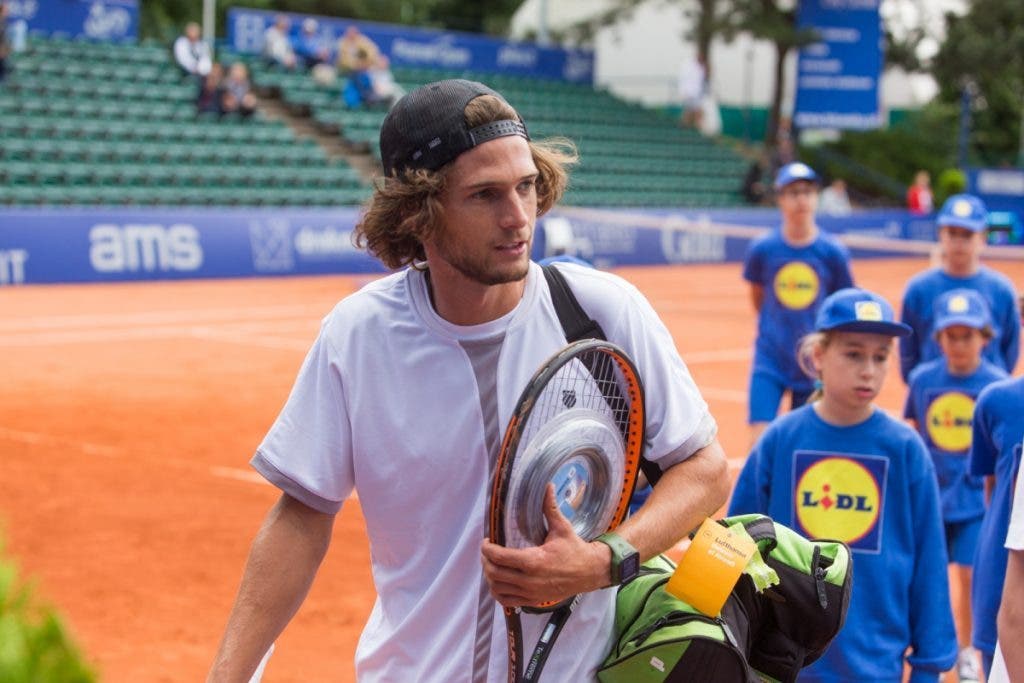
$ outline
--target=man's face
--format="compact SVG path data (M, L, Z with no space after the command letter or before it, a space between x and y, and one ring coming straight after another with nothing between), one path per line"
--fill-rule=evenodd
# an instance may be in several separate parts
M958 270L970 267L980 255L985 239L984 232L976 232L965 228L954 226L941 226L938 233L943 261L947 266Z
M810 219L814 216L818 202L817 185L811 181L799 180L788 184L778 191L778 206L785 222L796 222Z
M441 228L424 246L430 267L446 265L471 281L487 285L495 285L522 280L527 275L537 212L536 182L538 174L527 140L518 136L507 136L486 142L460 155L448 168L447 187L441 198L443 212Z

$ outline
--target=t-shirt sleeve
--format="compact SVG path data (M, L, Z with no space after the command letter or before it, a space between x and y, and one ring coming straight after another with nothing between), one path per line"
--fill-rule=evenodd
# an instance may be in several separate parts
M998 454L998 449L992 441L992 407L987 399L990 395L983 391L977 400L972 421L972 436L969 460L970 473L979 476L986 476L995 474L995 465Z
M739 474L731 496L728 508L728 516L755 513L769 514L771 470L770 454L772 450L772 433L770 427L756 443Z
M900 320L912 328L912 334L899 338L900 362L901 374L905 382L908 380L910 373L919 362L921 341L919 337L921 333L920 329L921 325L915 310L916 304L909 290L903 297Z
M743 272L743 278L747 281L754 284L764 284L764 257L762 243L758 241L753 243L748 250L745 258Z
M286 493L312 508L325 513L336 513L353 488L354 478L351 456L351 435L337 355L322 331L304 361L285 406L260 445L251 463L266 479Z
M938 673L951 667L956 658L957 642L950 604L944 544L933 541L943 536L942 517L938 485L931 460L922 440L915 438L908 442L908 462L917 465L910 468L910 498L911 514L917 531L913 574L910 581L910 621L912 653L906 658L913 669Z
M833 254L833 264L832 271L834 274L834 283L833 292L845 288L854 286L853 279L850 267L850 257L849 252L845 245L836 242Z

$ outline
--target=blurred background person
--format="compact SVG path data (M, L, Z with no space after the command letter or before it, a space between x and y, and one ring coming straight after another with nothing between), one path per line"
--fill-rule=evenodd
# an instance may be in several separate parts
M201 38L201 28L197 22L189 22L185 27L183 34L176 39L173 46L173 54L178 67L187 75L200 79L207 75L210 71L212 66L212 57L209 47Z

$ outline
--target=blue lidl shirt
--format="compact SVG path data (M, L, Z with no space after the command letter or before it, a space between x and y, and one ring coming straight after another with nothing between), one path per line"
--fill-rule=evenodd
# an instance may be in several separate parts
M876 409L872 416L858 425L839 427L824 422L810 403L770 423L742 469L729 506L729 515L759 511L811 538L826 538L845 541L853 553L853 577L851 597L845 625L824 655L801 672L800 681L899 683L902 679L904 653L911 647L908 659L916 680L937 680L939 672L952 667L958 651L950 604L939 495L931 460L918 434L906 424Z
M992 384L982 391L976 402L970 458L970 470L972 474L984 476L995 475L995 485L983 523L975 556L971 598L973 621L972 643L975 647L989 654L994 652L996 640L996 621L1005 576L1008 552L1004 545L1008 529L1014 485L1021 462L1021 444L1024 437L1024 378L1015 378Z
M944 293L955 288L969 288L978 291L985 299L990 309L994 336L986 346L983 354L986 359L1009 373L1013 372L1018 359L1020 348L1021 320L1016 292L1010 280L1001 273L982 265L974 275L964 278L950 276L940 268L929 269L912 277L904 294L900 319L912 328L913 335L900 339L901 376L907 381L911 371L919 364L941 356L941 350L934 338L934 302Z
M846 248L829 235L822 233L810 244L796 248L787 243L778 229L752 242L746 255L743 273L744 279L763 288L764 296L759 314L753 371L771 373L791 389L809 391L814 383L800 368L796 359L797 346L801 338L812 331L816 312L823 299L833 292L853 285L849 264L849 254Z
M981 518L985 511L983 478L970 474L967 462L971 443L973 415L977 396L985 386L1008 377L1006 372L984 360L974 372L967 375L951 374L944 356L917 366L910 374L909 389L904 411L905 417L916 421L918 431L928 448L933 461L939 486L943 519L947 522L957 522Z

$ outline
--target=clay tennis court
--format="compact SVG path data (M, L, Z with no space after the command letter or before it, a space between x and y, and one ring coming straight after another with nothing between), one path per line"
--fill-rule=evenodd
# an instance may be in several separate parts
M359 287L366 278L334 277L10 288L0 291L0 519L8 552L36 582L36 594L57 607L103 681L202 681L214 653L239 581L250 541L277 494L246 463L285 400L297 370L325 315L337 300ZM622 268L617 271L644 290L667 324L720 424L720 438L737 469L746 455L745 397L754 319L738 264L713 266ZM374 597L369 568L369 552L358 501L350 500L337 519L332 547L307 600L280 640L263 680L270 682L352 681L355 644ZM855 279L897 304L908 276L927 266L924 259L855 261ZM894 361L880 404L896 412L902 407L903 389ZM1019 284L1024 281L1024 262L993 264Z

